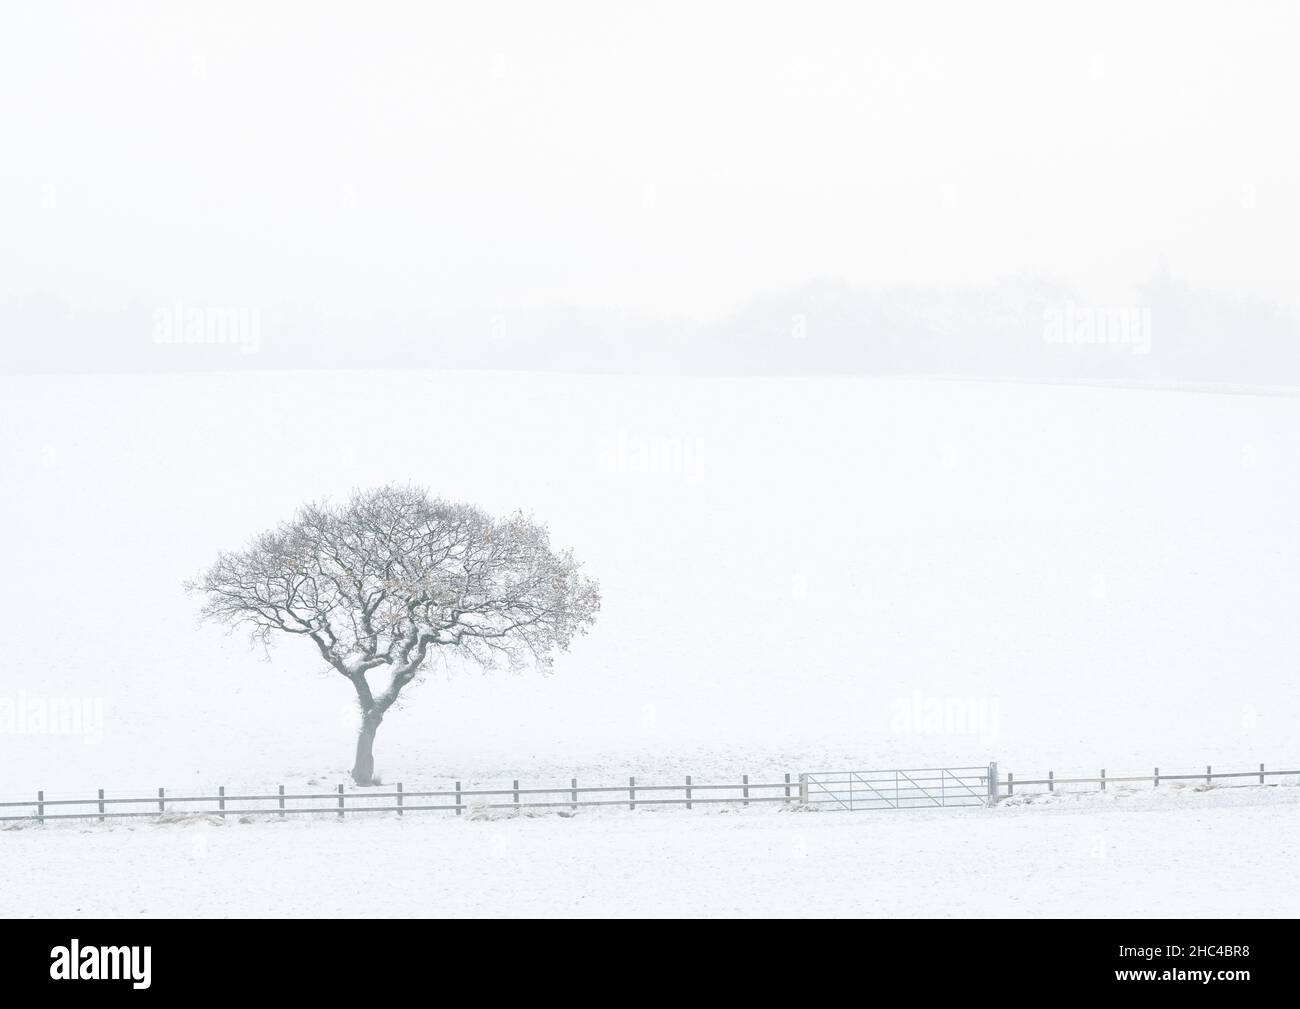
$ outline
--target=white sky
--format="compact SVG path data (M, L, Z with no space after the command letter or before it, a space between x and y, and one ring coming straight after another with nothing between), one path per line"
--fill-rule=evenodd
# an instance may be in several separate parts
M128 304L296 305L341 318L384 312L454 311L556 302L716 317L760 293L827 276L865 285L983 283L1017 272L1046 273L1108 296L1163 270L1215 292L1263 298L1300 310L1293 269L1300 258L1300 139L1292 106L1300 88L1297 5L802 4L171 4L8 4L0 18L0 300L50 294L90 311Z

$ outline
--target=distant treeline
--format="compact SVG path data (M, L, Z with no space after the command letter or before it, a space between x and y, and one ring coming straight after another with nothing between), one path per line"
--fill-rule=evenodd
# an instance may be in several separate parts
M330 320L287 306L169 304L134 305L112 313L79 316L56 298L0 302L0 373L150 372L302 368L430 368L544 370L660 374L800 375L825 374L1000 376L1065 381L1228 383L1300 387L1300 322L1264 304L1224 300L1167 279L1150 283L1128 304L1096 304L1048 281L1018 280L983 289L891 288L873 291L827 280L759 299L717 323L557 306L462 313L454 317L378 314L364 319Z

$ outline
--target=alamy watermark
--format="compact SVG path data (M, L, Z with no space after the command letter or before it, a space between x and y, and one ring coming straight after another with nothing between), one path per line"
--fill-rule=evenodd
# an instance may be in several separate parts
M14 694L0 696L0 735L31 736L60 736L79 737L86 745L96 745L103 740L105 704L102 698L89 696L49 696L18 691Z
M1152 342L1152 319L1150 307L1141 306L1102 306L1080 305L1068 301L1063 304L1049 307L1044 312L1044 342L1050 345L1073 346L1100 346L1127 347L1134 356L1150 354Z
M141 990L149 988L151 983L151 946L107 946L83 945L73 938L67 946L56 946L51 949L49 975L54 981L81 980L118 980L131 982L133 989Z
M915 690L910 696L895 699L892 706L891 729L897 735L935 735L976 737L982 745L994 745L1000 740L1000 702L995 698L984 696L932 696Z
M229 346L246 355L256 354L260 350L262 333L260 309L245 307L221 307L188 305L179 300L170 305L155 307L152 317L152 340L157 345L188 345Z
M600 466L605 472L623 475L646 475L657 474L683 476L698 476L706 472L710 464L709 443L697 437L669 435L633 435L624 430L617 430L611 435L600 440L598 454Z

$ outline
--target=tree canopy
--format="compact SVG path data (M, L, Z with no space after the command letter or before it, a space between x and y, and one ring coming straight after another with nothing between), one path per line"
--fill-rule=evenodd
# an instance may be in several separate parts
M330 667L353 683L362 714L362 732L371 734L408 683L437 654L458 657L486 667L533 665L547 671L555 656L592 625L600 604L598 584L584 575L570 551L553 551L546 527L519 513L498 520L474 506L444 501L414 487L389 486L358 493L342 504L309 503L292 519L256 537L244 550L221 553L211 567L187 587L203 597L202 616L228 626L248 629L255 640L268 644L279 634L309 639ZM388 674L387 684L374 690L366 674L376 668ZM372 770L360 758L353 775L369 778Z

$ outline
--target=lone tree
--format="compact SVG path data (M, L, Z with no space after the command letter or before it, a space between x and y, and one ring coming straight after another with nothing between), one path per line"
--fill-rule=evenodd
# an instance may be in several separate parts
M230 626L250 629L253 640L268 645L275 635L301 636L312 641L329 666L354 686L362 718L351 777L359 785L374 784L373 740L380 724L405 687L438 655L487 667L535 665L547 671L555 654L590 627L599 608L599 584L583 575L569 551L553 552L545 527L520 514L499 520L470 505L446 502L416 488L388 486L355 495L343 505L308 504L291 520L255 538L245 550L221 554L205 574L185 586L203 597L202 617ZM367 678L372 670L387 681L377 690Z

